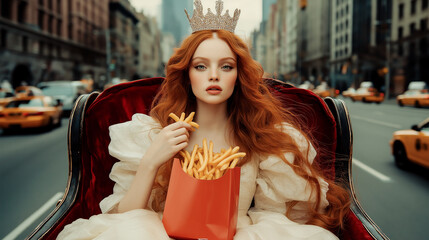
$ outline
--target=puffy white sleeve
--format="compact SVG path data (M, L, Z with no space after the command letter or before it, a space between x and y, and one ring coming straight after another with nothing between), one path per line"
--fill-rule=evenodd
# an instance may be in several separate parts
M137 113L132 116L132 120L125 122L109 126L109 133L111 141L108 147L109 154L119 160L112 167L109 177L115 182L112 194L105 198L100 203L100 208L103 213L111 213L116 212L118 204L130 187L137 169L144 154L151 144L152 140L159 132L161 128L159 124L152 118L148 115Z
M292 201L300 201L292 209L291 216L293 220L304 224L308 219L307 210L307 202L316 203L316 193L311 194L311 187L307 180L297 175L290 166L277 156L270 156L266 159L259 162L259 173L256 181L257 185L255 196L255 208L263 210L278 212L285 214L287 205ZM299 131L289 125L283 124L283 131L290 135L296 142L300 150L303 154L308 156L308 162L312 163L317 154L314 148ZM321 200L320 209L326 208L329 204L326 198L326 194L329 187L327 182L321 178L318 178L321 189ZM294 163L295 154L287 152L283 155L289 163Z

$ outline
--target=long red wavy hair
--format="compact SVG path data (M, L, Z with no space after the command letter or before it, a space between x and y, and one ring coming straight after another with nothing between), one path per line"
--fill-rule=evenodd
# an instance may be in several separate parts
M262 156L277 155L299 175L308 181L317 200L315 204L308 204L310 219L307 223L323 227L335 233L342 227L343 220L349 209L349 196L346 190L323 176L322 171L315 166L310 164L306 155L301 152L293 139L279 128L282 123L286 122L292 125L310 141L311 137L306 135L304 130L305 126L292 114L282 107L282 103L272 95L262 79L264 71L261 66L251 56L247 44L236 35L224 30L208 30L195 32L183 41L182 45L176 49L166 66L166 77L157 96L155 97L150 115L157 120L164 127L173 122L168 116L171 112L178 114L184 112L188 115L191 112L196 110L196 100L192 91L188 74L193 55L200 43L207 39L212 38L216 31L217 37L225 41L236 55L237 63L238 77L234 92L228 101L227 107L229 124L232 128L231 137L235 144L240 146L241 151L247 152L247 157L243 163L255 154ZM161 204L165 199L168 186L169 176L171 172L172 160L161 167L155 180L154 187L160 190L152 206L155 210L160 210ZM329 184L329 190L327 194L327 199L330 204L326 209L320 212L320 200L321 192L318 177L325 179ZM292 165L285 159L284 152L290 152L296 155ZM290 218L289 212L298 202L287 205L286 215Z

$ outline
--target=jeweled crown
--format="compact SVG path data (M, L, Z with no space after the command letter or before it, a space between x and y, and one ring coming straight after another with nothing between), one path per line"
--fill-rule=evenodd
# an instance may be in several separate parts
M212 13L209 7L206 15L203 14L203 8L202 4L200 0L195 0L194 2L195 8L193 12L192 18L190 18L188 13L185 8L185 12L190 23L192 31L193 32L204 30L219 30L221 29L229 31L233 33L236 27L239 16L240 16L241 10L235 9L233 17L229 16L229 10L226 10L225 14L221 15L223 8L223 0L216 0L216 14Z

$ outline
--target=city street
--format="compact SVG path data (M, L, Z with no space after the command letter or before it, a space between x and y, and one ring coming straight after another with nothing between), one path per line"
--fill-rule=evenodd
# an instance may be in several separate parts
M416 167L406 171L397 168L394 163L394 159L390 151L389 142L394 131L408 128L429 117L429 109L420 109L409 107L399 107L393 102L379 104L367 104L360 102L355 102L345 99L351 118L354 136L353 153L354 162L353 167L353 179L359 200L368 214L380 227L390 239L425 239L429 234L427 223L429 212L427 201L429 197L429 171ZM67 152L67 130L68 120L64 118L62 126L51 131L26 133L6 134L0 134L0 213L0 239L24 239L42 220L55 206L56 201L62 196L67 182L68 167Z

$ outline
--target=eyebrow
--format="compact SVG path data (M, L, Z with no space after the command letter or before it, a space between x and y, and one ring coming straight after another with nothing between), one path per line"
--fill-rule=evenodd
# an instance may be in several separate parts
M227 57L225 58L221 58L220 61L229 60L233 60L235 63L236 61L237 60L231 57ZM208 58L200 57L194 57L192 60L192 61L200 59L207 61L209 60Z

